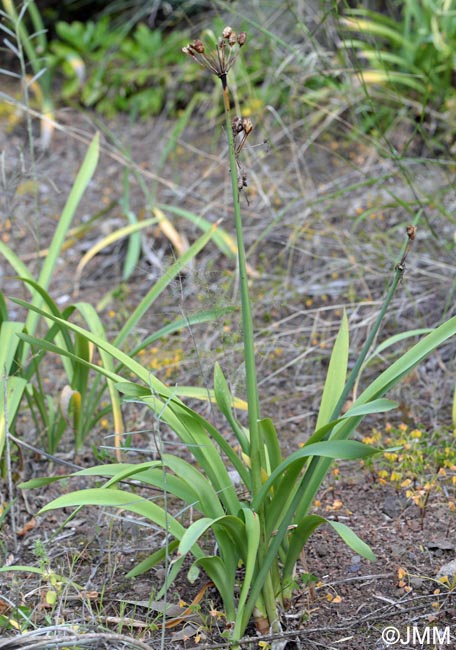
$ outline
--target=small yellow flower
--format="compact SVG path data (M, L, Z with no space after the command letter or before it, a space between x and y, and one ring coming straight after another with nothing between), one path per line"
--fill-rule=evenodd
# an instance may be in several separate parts
M404 423L401 423L398 428L399 428L400 431L404 433L408 430L408 425Z
M410 437L416 439L420 438L422 437L422 433L420 430L416 429L415 429L410 432Z
M386 452L383 454L385 459L391 461L396 461L398 458L398 454L391 452Z

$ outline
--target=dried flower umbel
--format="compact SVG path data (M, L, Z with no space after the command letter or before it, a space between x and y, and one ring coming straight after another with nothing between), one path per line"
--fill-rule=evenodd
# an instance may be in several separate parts
M246 40L246 35L243 31L237 34L228 26L223 29L222 34L215 46L215 51L207 52L205 46L202 41L198 39L182 48L182 51L208 70L222 79L226 77L226 75L236 60L239 50L244 44Z

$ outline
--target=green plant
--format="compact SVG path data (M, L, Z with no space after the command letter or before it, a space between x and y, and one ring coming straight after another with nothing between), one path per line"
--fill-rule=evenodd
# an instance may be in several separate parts
M240 203L240 195L247 182L247 175L240 161L242 146L253 127L249 119L231 116L231 104L227 75L246 39L246 35L225 27L213 50L207 50L202 40L193 41L183 51L221 79L229 150L240 284L248 421L245 427L234 411L234 401L221 368L217 363L214 370L214 390L210 394L228 423L239 450L206 419L185 404L175 390L166 386L115 343L70 321L20 301L16 302L51 321L61 334L70 331L96 346L103 356L109 356L128 373L127 378L107 365L98 366L46 338L41 339L22 332L21 340L42 350L50 351L91 368L107 378L127 400L147 405L155 416L155 438L160 452L157 460L139 464L114 464L85 469L75 475L107 477L103 486L65 494L45 506L41 513L57 508L92 504L126 509L150 520L167 534L165 544L128 573L133 578L161 562L165 562L166 578L157 597L164 597L189 553L194 557L188 578L195 579L201 569L210 577L222 598L227 624L226 634L235 645L239 642L252 616L261 631L280 631L280 609L288 604L296 584L294 576L301 552L312 532L326 522L358 553L370 559L375 558L372 552L347 525L310 513L314 498L334 459L365 458L379 450L349 438L366 414L389 412L396 405L382 396L441 343L456 333L456 318L451 319L427 335L366 387L348 411L342 412L403 274L406 258L415 237L416 226L408 226L408 238L377 319L356 362L347 377L349 346L348 319L344 313L331 357L315 430L303 447L283 458L279 439L271 419L261 419L256 374L254 337ZM193 462L162 451L160 444L162 427L171 427L187 450ZM163 490L164 506L120 486L126 479ZM185 505L180 514L174 516L168 509L168 496L179 499ZM34 479L21 487L31 488L57 479ZM184 520L189 507L200 516L188 526ZM216 540L216 552L203 542L208 535Z
M456 60L454 54L456 43L456 14L450 0L407 0L400 5L400 16L390 17L382 13L363 8L348 8L340 19L340 27L356 36L342 40L342 49L356 57L355 73L366 88L375 85L386 86L419 101L422 112L429 105L439 108L442 104L454 98L454 90L452 81L456 68ZM360 62L367 61L367 68Z
M453 433L442 431L430 431L420 428L413 428L402 422L397 428L388 424L383 433L375 428L370 435L364 437L363 442L374 445L386 438L386 443L397 447L397 451L388 451L377 457L371 468L374 478L382 484L390 483L408 499L418 507L423 528L424 521L430 497L435 493L443 494L450 512L456 511L456 446Z
M187 102L183 86L188 70L178 68L178 48L188 37L187 33L176 30L166 35L161 29L150 29L145 23L140 23L131 31L131 25L113 27L107 16L95 21L66 23L58 22L56 26L57 38L50 43L49 52L51 67L60 69L66 77L62 89L62 97L66 100L77 97L86 107L95 107L99 112L111 117L121 111L144 117L148 115L160 113L166 105L167 109L174 112L177 106ZM73 65L74 60L83 62L83 68Z
M80 449L88 434L100 419L111 413L113 422L116 449L119 456L124 429L119 394L111 381L104 381L98 373L93 381L89 380L89 370L86 362L92 361L93 353L85 337L75 334L73 338L55 326L47 334L47 341L56 340L70 355L63 360L67 381L61 392L57 403L49 396L41 377L41 366L44 356L42 351L35 354L29 359L30 346L19 344L16 335L22 331L34 334L38 321L37 315L30 310L24 323L9 321L4 295L0 291L0 340L4 342L0 351L0 457L4 446L7 428L11 429L24 395L37 428L46 431L46 447L51 454L55 452L68 425L73 431L75 448ZM79 202L96 168L99 152L99 139L96 135L90 146L63 211L38 278L34 279L19 257L6 243L0 241L0 253L10 264L32 294L34 306L43 306L48 313L65 321L78 315L95 334L106 338L105 328L96 310L89 303L79 302L61 311L47 291L56 271L56 265ZM214 228L206 229L204 234L175 261L135 307L115 338L115 344L121 346L127 341L140 320L163 291L214 235ZM129 348L129 354L136 355L162 337L189 325L205 322L228 312L231 308L207 310L187 318L178 318ZM111 234L100 242L98 248L89 250L90 256L105 245L159 222L158 216L130 225ZM101 354L101 363L113 372L114 367L110 358ZM103 408L99 406L107 389L110 396L110 405Z
M40 146L44 149L48 147L53 133L55 112L52 94L52 85L54 70L49 54L49 45L44 25L39 9L34 0L29 0L23 3L19 14L13 0L2 0L4 10L1 14L5 19L5 23L0 25L0 29L8 36L4 41L7 46L17 57L21 65L21 73L24 87L25 105L29 106L29 87L33 90L40 108L41 132ZM70 67L81 77L83 65L81 59L74 53L66 53L64 58L66 65ZM34 31L30 33L26 25L27 16ZM32 72L32 76L27 72L26 58ZM0 70L4 74L12 75L10 71Z

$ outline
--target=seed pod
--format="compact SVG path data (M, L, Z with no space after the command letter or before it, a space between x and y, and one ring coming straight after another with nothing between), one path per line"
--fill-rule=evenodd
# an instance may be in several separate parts
M223 38L228 39L230 36L232 32L232 31L231 27L227 26L223 29L222 34Z
M233 135L235 136L242 132L244 129L241 117L237 116L235 116L232 121L232 127Z
M245 32L240 32L237 38L238 45L241 47L243 46L246 40L247 36Z
M408 225L406 229L406 230L409 240L413 241L415 239L417 230L416 226L410 225Z
M253 124L250 118L244 118L242 121L243 130L247 136L253 129Z
M203 54L205 51L204 45L201 40L197 39L193 43L189 45L190 48L200 54Z
M233 30L230 35L228 41L229 44L232 48L237 42L237 36L235 32Z

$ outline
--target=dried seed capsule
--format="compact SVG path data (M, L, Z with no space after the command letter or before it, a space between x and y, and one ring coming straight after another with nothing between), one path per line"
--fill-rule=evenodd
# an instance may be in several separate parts
M205 51L204 45L201 40L198 39L188 46L195 51L200 54L203 54Z
M408 225L406 229L406 230L409 240L413 241L415 239L416 235L417 227L412 225Z
M253 129L253 124L250 118L244 118L242 121L243 130L247 136Z
M232 31L231 27L227 26L223 29L222 34L223 38L228 39L230 36L232 32Z
M228 39L228 42L231 47L233 47L237 42L237 36L235 32L233 30L230 35Z
M237 38L238 45L241 47L244 45L247 36L245 32L240 32Z
M233 135L235 136L242 132L244 129L241 117L237 116L235 116L232 121L232 127Z

